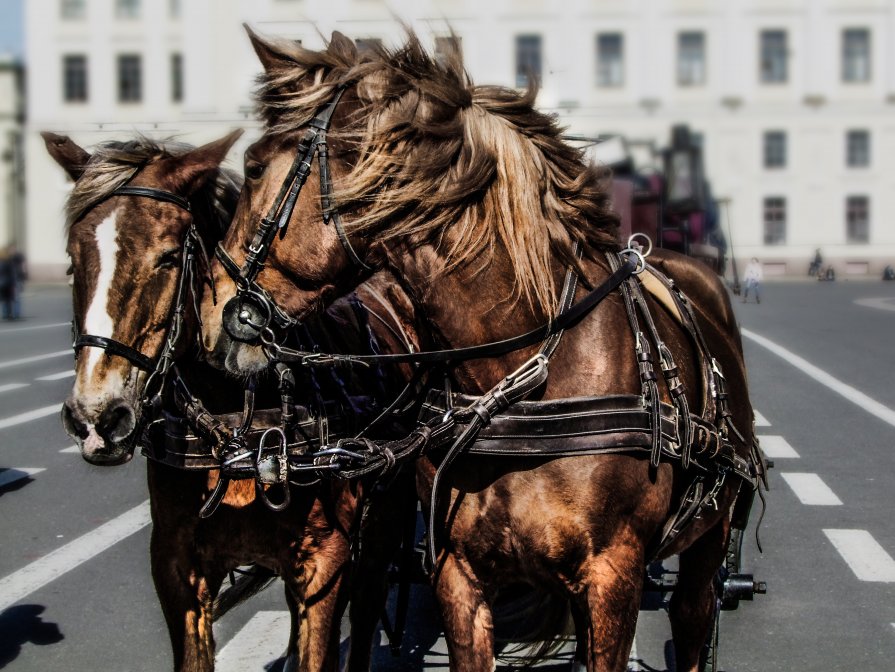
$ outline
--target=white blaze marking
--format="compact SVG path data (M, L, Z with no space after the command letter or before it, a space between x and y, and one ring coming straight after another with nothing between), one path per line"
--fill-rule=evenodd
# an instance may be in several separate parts
M148 500L138 506L11 574L0 580L0 612L71 570L109 548L116 543L140 530L151 522L149 504Z
M824 529L823 531L860 581L891 583L895 581L895 561L866 530L844 529Z
M249 621L220 651L216 657L215 668L218 672L239 672L252 669L267 669L267 665L281 657L287 649L291 622L289 611L259 611Z
M811 505L829 506L842 505L842 501L838 497L823 481L817 474L809 473L782 473L781 475L799 499L802 504Z
M796 450L789 444L783 436L775 435L760 435L758 437L760 446L762 450L768 458L798 458L800 457Z
M114 323L108 311L109 294L116 269L118 252L116 221L118 210L116 209L96 227L96 240L99 257L99 266L95 291L90 305L86 314L83 327L84 333L111 338L113 334ZM89 381L103 351L99 348L86 348L87 358L84 379L81 384ZM79 394L85 392L79 389Z

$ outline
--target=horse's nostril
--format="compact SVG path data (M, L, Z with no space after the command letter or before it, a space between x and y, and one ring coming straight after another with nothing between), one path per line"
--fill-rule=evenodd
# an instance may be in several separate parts
M105 440L112 443L120 442L130 436L136 426L136 417L132 408L126 401L120 401L108 406L102 413L96 425L96 432Z
M86 422L79 417L71 401L68 400L64 402L62 409L62 419L63 427L68 435L74 438L85 439L89 433Z

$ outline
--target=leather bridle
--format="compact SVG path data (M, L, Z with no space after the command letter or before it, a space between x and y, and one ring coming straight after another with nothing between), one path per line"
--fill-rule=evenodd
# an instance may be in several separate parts
M157 357L151 358L132 347L110 337L81 333L76 321L72 320L73 344L76 359L82 347L91 347L103 349L109 354L123 358L138 368L148 373L139 402L142 408L140 423L145 423L147 412L153 404L155 398L161 394L164 381L173 365L175 350L183 333L182 326L186 303L186 292L188 287L192 286L195 273L195 253L197 246L202 250L202 243L194 222L190 222L183 248L180 274L172 313L163 348ZM171 192L155 188L125 185L114 190L107 198L115 196L136 196L174 204L192 215L192 210L188 199ZM130 436L139 441L142 427L138 425ZM104 200L93 205L99 205Z
M296 155L275 199L267 213L261 220L241 268L219 243L214 253L238 288L236 294L223 308L223 326L231 338L243 342L254 342L260 339L266 342L273 342L272 324L286 331L298 322L279 307L271 295L255 281L263 268L277 233L282 240L286 232L300 193L311 171L313 159L317 154L320 173L320 191L324 224L332 223L349 260L363 271L372 271L350 244L339 213L332 200L333 187L329 166L326 136L336 107L347 87L341 84L336 90L332 98L308 124L304 134L296 149Z

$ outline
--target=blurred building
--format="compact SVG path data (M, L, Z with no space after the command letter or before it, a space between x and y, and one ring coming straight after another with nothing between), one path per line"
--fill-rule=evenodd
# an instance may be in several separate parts
M62 173L46 155L38 131L65 132L84 145L141 132L158 137L172 136L196 143L213 139L238 126L249 128L234 156L258 135L249 97L259 65L240 24L246 20L262 33L292 37L315 49L334 28L356 39L398 44L403 34L398 15L435 49L443 48L452 28L459 38L468 69L476 82L524 86L530 72L541 79L540 107L558 114L572 133L590 136L615 134L659 148L668 144L671 125L685 123L699 135L714 196L725 200L737 258L760 257L769 273L804 275L817 247L842 275L874 275L895 257L895 226L887 219L895 210L895 22L895 0L501 0L226 0L28 0L26 10L27 61L29 70L27 151L29 188L27 245L33 274L58 275L65 265L61 207L68 187Z
M11 57L0 57L0 246L5 246L13 242L22 250L25 239L25 187L23 151L24 110L24 71L21 62Z

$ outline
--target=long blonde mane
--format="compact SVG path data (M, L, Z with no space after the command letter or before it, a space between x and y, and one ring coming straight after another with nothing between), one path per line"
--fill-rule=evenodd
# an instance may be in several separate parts
M359 105L329 133L348 156L329 155L348 166L348 175L338 182L337 204L349 229L385 240L402 239L413 245L433 243L446 260L445 273L463 267L475 273L491 264L499 247L506 251L514 274L515 300L522 298L552 317L556 307L556 261L575 265L572 249L577 240L591 256L597 250L617 247L618 218L610 208L606 186L609 171L585 163L580 151L563 142L556 119L534 110L535 89L522 93L505 88L473 86L457 52L440 61L427 53L413 33L397 51L380 48L360 50L338 33L323 51L309 51L294 43L280 42L273 45L283 60L260 77L256 98L259 112L271 134L291 134L309 121L341 85L352 85Z

